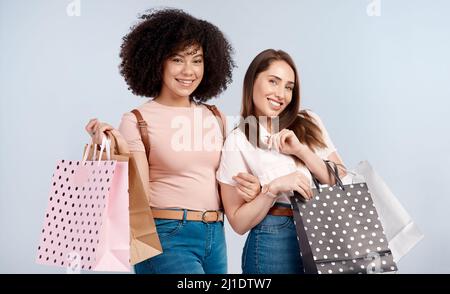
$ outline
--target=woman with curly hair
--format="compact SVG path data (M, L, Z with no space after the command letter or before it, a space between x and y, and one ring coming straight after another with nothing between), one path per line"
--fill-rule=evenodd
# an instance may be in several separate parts
M122 60L120 70L131 91L136 95L153 98L137 108L146 124L143 138L140 133L137 116L130 112L123 114L119 130L126 140L131 150L149 174L143 175L149 179L149 201L162 247L163 253L135 265L135 273L227 273L227 259L222 206L215 176L219 164L225 129L223 115L214 108L203 103L225 90L230 82L234 63L231 57L232 47L217 27L206 21L197 19L180 10L172 9L155 10L142 16L140 21L123 40L120 56ZM249 174L236 175L244 185L236 188L242 197L254 197L260 190L259 180ZM94 142L100 142L104 131L111 130L111 126L94 119L87 124L86 129L93 137ZM144 145L149 138L149 153Z

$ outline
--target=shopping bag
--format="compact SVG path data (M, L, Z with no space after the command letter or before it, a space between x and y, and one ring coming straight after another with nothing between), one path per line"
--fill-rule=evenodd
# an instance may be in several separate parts
M107 131L108 136L112 137L112 158L117 158L119 159L124 157L128 158L129 166L129 173L128 177L129 181L129 206L130 228L130 261L132 265L140 262L162 253L163 251L157 232L155 223L150 206L148 201L149 197L149 191L144 186L149 184L144 182L143 172L140 167L148 167L148 163L145 159L145 164L137 164L137 160L142 160L134 154L129 152L128 145L119 132L115 130Z
M109 142L105 137L96 161L97 147L88 145L82 161L61 160L57 164L52 179L48 205L38 247L36 263L64 267L73 271L81 270L106 271L130 271L129 215L128 210L128 161L111 160ZM103 152L106 148L106 160L102 160ZM93 157L88 161L89 153L93 153Z
M352 182L358 183L364 180L367 184L385 232L391 250L395 261L397 262L413 248L424 236L421 232L408 213L395 196L383 180L372 167L368 161L361 161L354 170L355 173L352 178Z
M330 162L326 162L327 167L336 180L336 185L331 187L327 186L319 186L318 182L314 179L316 186L313 190L314 198L306 202L301 195L296 192L290 199L294 214L294 218L305 272L310 274L371 273L380 273L398 271L395 263L379 218L366 183L344 185L338 175L336 166L331 166Z

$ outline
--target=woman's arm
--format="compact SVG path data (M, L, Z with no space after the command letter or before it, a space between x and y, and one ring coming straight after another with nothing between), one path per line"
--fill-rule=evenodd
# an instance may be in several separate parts
M220 183L221 189L222 200L227 218L232 226L233 230L242 235L261 222L281 192L296 191L302 195L306 199L311 199L313 195L309 185L309 180L301 172L297 171L290 174L275 179L265 186L255 199L247 203L239 194L236 187L224 183Z
M331 185L335 185L335 179L329 172L323 160L310 149L306 146L302 146L295 154L295 156L302 160L313 175L318 179L320 183ZM336 151L334 151L329 155L327 159L337 164L340 178L345 177L346 173L342 160Z
M338 170L339 177L342 179L343 177L347 175L346 169L344 164L341 158L337 152L335 151L328 156L328 160L332 161L332 162L336 163Z
M248 231L262 221L273 204L275 198L269 196L270 194L261 192L257 197L250 202L246 202L238 193L235 186L222 183L220 183L222 200L227 218L234 231L241 235L245 234Z
M280 133L276 134L270 141L269 145L273 146L283 153L293 155L302 160L312 174L314 176L318 179L320 183L325 184L334 185L335 181L334 177L329 172L322 158L320 157L305 144L301 143L293 131L288 129L283 129ZM339 175L342 179L346 174L342 160L335 150L328 155L327 159L335 163L338 167ZM331 141L328 136L326 131L321 122L319 120L319 125L325 137L328 144L332 145Z

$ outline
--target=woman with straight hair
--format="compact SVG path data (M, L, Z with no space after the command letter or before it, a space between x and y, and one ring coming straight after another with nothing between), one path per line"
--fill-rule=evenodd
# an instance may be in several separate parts
M312 175L322 184L334 185L334 178L330 176L324 160L329 160L339 165L340 174L344 175L342 162L319 116L308 110L300 110L300 86L298 74L292 58L285 51L269 49L262 52L255 57L248 68L244 79L241 122L227 137L223 149L220 166L217 172L217 178L220 182L224 207L228 219L233 229L241 235L249 231L242 255L242 271L247 274L275 274L304 273L289 198L295 190L307 200L312 198ZM240 172L253 173L263 186L260 193L253 199L245 199L237 193L236 185L246 185L242 180L233 176Z

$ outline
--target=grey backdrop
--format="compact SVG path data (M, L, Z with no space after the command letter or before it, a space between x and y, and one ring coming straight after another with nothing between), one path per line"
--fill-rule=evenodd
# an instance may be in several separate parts
M64 273L64 269L36 265L34 260L55 161L65 158L80 159L83 144L89 140L83 129L89 118L96 117L117 126L123 113L144 102L130 93L118 70L120 40L135 21L138 14L151 7L166 6L181 8L198 17L211 21L223 30L235 48L238 67L234 72L234 83L214 103L227 114L235 115L239 113L243 75L251 59L262 50L268 48L283 49L291 54L297 63L301 76L302 105L315 111L320 115L346 164L352 168L361 160L369 160L386 181L425 234L425 238L399 263L400 273L450 273L450 245L448 213L450 204L449 172L450 56L450 3L444 0L424 1L400 0L240 1L164 1L48 0L34 1L0 0L0 163L1 226L0 243L0 273ZM245 238L234 233L227 227L229 273L239 273L241 251ZM80 4L79 15L69 16L66 9L69 4ZM367 12L369 5L380 9Z

